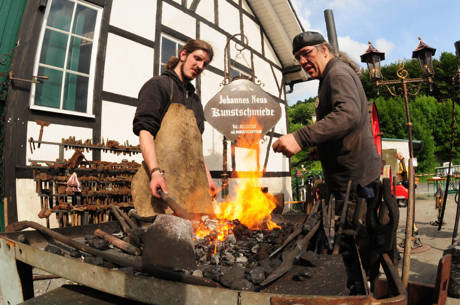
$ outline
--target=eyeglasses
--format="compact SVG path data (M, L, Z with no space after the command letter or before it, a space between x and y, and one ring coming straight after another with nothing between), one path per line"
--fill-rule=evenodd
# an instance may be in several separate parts
M302 57L308 60L312 54L313 50L314 50L317 48L315 47L311 49L306 49L302 50L294 56L298 62Z

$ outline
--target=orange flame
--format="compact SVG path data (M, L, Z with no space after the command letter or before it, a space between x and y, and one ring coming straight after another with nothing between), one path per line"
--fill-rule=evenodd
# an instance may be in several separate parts
M271 213L276 207L276 199L272 194L263 192L259 184L260 179L264 175L259 171L258 158L259 151L258 144L262 136L262 133L253 132L239 138L237 142L237 146L248 148L246 155L243 161L243 167L248 171L244 173L237 173L238 178L241 178L237 187L235 199L223 202L216 208L215 215L220 220L216 228L213 232L202 223L195 231L196 237L201 238L217 234L217 239L210 238L210 243L216 245L218 240L221 241L225 240L233 227L228 221L237 220L251 230L255 230L281 228L271 220ZM257 122L256 118L252 118L248 123L241 124L252 130L262 130ZM215 246L214 253L218 250Z

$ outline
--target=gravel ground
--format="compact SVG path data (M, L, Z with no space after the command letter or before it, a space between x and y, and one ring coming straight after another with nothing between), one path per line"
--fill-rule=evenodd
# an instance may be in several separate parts
M434 208L434 199L432 186L424 185L420 185L416 190L416 198L415 221L419 231L419 236L423 245L431 247L430 249L421 253L415 253L411 255L411 264L409 280L425 283L433 284L436 276L438 262L441 257L443 252L451 243L456 211L456 206L453 195L449 195L446 208L445 217L445 225L443 225L442 230L438 231L436 226L431 225L430 222L436 220L437 216L437 212ZM35 281L34 286L35 294L39 295L63 285L72 283L63 279ZM406 208L400 208L400 221L397 235L398 239L398 243L403 241L404 237L406 213ZM447 305L460 305L460 299L448 298ZM34 270L34 274L45 274L40 270ZM400 262L400 274L402 269L402 262ZM0 294L0 305L4 305L1 300Z

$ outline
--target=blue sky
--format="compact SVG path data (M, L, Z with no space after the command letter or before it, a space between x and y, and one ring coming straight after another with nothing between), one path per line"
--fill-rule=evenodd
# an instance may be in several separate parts
M460 0L349 0L291 0L299 18L306 30L316 30L320 32L327 38L326 26L324 19L324 9L332 9L335 21L340 50L345 52L358 63L360 62L359 56L364 53L367 48L367 42L371 41L378 50L385 53L385 60L382 64L396 63L400 59L408 59L412 57L412 52L418 45L419 35L427 45L437 49L434 58L439 58L442 52L455 53L454 42L460 40ZM316 95L318 81L312 81L294 85L294 93L287 95L288 104L292 105L297 101Z

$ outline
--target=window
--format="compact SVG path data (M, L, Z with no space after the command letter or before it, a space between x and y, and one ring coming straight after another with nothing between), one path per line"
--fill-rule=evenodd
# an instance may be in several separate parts
M32 86L31 108L81 115L92 115L92 104L97 46L102 12L102 8L79 0L49 0L45 14L41 37L37 53L34 75L43 75L49 78Z
M234 66L231 66L231 77L232 81L234 79L242 78L251 79L251 73L247 71L243 71L240 69Z
M179 51L181 50L184 45L184 43L165 36L162 36L161 43L161 59L160 74L164 72L164 69L167 62L171 56L178 56Z

